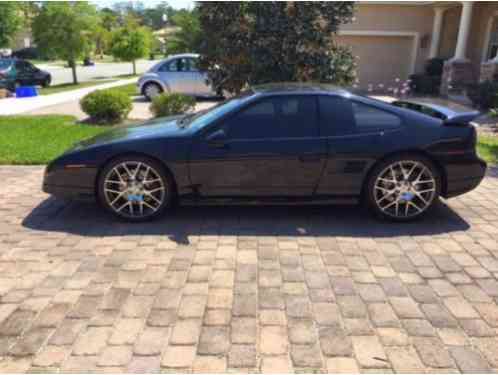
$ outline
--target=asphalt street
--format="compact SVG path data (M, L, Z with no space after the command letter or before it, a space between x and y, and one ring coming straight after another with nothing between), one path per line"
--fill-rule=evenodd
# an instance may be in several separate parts
M81 82L108 78L121 75L132 74L132 63L96 63L95 66L88 67L78 66L77 69L78 80ZM38 67L48 71L52 74L52 85L68 83L72 83L72 72L70 68L51 65L43 65L39 64ZM137 63L137 73L142 74L160 60L149 61L151 60L139 60Z

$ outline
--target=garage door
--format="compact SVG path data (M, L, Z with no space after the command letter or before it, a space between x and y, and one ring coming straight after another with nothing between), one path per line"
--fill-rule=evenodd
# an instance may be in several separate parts
M377 85L383 84L387 87L394 84L396 78L406 80L410 74L413 46L413 38L400 36L354 36L342 35L337 37L338 44L351 46L354 56L357 56L359 84L361 88L367 88L369 84Z

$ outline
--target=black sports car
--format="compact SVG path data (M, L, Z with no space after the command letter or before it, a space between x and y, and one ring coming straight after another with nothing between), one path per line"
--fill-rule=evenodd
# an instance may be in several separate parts
M115 129L78 144L48 165L43 184L44 191L64 198L96 199L109 211L122 218L139 221L156 217L176 202L263 202L294 203L319 202L336 203L362 200L381 217L401 221L417 218L428 212L440 196L447 198L468 192L477 186L485 175L486 165L476 154L476 130L469 122L477 116L477 112L457 113L447 109L445 120L324 85L279 84L255 87L206 111L182 116L158 119L139 125Z

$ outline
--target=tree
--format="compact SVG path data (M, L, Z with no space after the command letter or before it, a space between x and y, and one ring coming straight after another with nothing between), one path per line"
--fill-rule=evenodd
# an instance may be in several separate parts
M0 48L9 47L13 37L22 25L22 20L20 8L19 3L8 1L0 3Z
M170 35L167 39L167 54L174 54L188 52L197 52L199 49L203 39L203 35L202 35L198 12L194 9L193 11L183 10L178 11L171 17L171 24L179 28L179 29Z
M133 68L133 74L136 75L136 60L144 57L149 54L152 40L152 34L148 28L139 26L134 20L128 20L125 26L117 29L113 33L111 40L111 53L114 57L124 61L132 62Z
M313 81L346 85L352 83L355 78L355 62L350 50L335 43L334 38L340 25L352 22L354 6L352 2L203 2L199 3L200 22L204 41L200 49L201 57L200 66L208 72L208 78L218 90L224 89L230 92L240 92L245 86L269 82L298 81Z
M95 37L95 52L96 54L101 56L101 60L102 59L105 52L107 52L110 44L111 32L109 31L100 23L96 28L94 31Z
M115 28L119 26L119 14L117 13L113 10L109 8L104 8L99 11L99 14L101 26L110 32L111 31Z
M142 16L144 25L148 26L153 30L158 30L164 27L167 21L171 20L176 11L166 2L161 2L153 8L147 8L143 10Z
M63 1L59 2L44 2L38 15L34 18L32 29L35 41L39 49L52 51L55 56L69 62L72 70L74 84L78 83L76 68L76 60L86 56L90 53L93 48L94 39L94 33L98 23L98 19L95 7L87 2L74 2Z

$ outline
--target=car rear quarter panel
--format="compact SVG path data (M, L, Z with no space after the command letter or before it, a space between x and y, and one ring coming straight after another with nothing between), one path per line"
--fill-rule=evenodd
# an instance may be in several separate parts
M430 119L402 115L402 124L399 128L367 134L355 134L328 138L328 160L318 187L316 193L320 195L357 195L361 194L363 186L369 173L378 162L390 156L407 152L427 153L426 148L442 136L442 131L437 121Z

